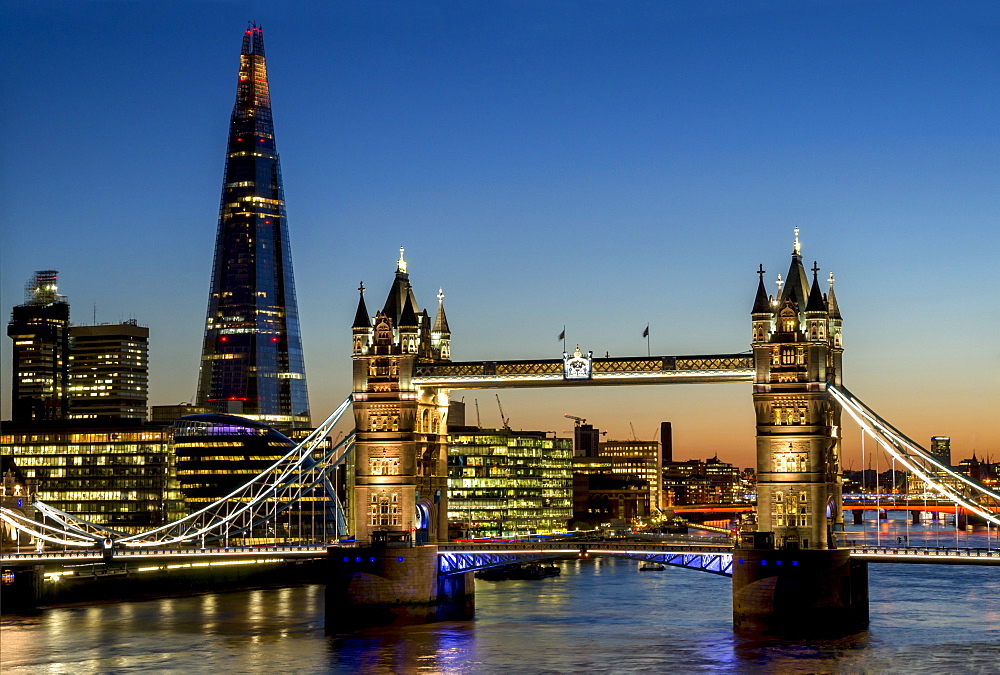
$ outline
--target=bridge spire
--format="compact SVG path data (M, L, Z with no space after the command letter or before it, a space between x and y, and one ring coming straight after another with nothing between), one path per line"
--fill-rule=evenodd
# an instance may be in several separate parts
M439 289L437 297L439 302L436 316L431 334L431 344L433 355L442 360L450 360L450 340L451 334L446 315L443 303L444 296L443 289Z
M354 321L351 328L363 328L367 329L371 327L371 320L365 303L364 294L365 288L362 281L358 287L359 295L359 301Z
M835 278L832 271L829 276L829 289L827 299L827 306L830 319L842 319L834 291L834 286Z
M827 306L820 288L818 280L818 274L819 268L814 260L812 285L805 310L807 313L812 312L826 312Z
M762 276L766 273L761 263L757 272L759 276L759 281L754 304L752 310L752 314L768 314L772 313L771 303L766 290Z

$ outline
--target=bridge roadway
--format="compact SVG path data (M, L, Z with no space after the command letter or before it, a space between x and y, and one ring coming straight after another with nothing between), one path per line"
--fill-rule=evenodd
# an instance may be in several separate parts
M572 556L584 557L606 555L658 562L727 575L731 572L733 549L730 545L679 541L662 542L634 541L547 541L488 542L451 542L438 545L441 573L454 573L531 560ZM130 562L174 566L221 564L243 561L283 561L324 558L331 548L340 548L346 556L355 548L351 545L305 545L214 548L180 548L115 550L112 563L119 564ZM1000 549L962 548L854 546L850 557L872 563L898 563L1000 565ZM105 562L103 551L96 549L15 553L7 552L0 555L0 562L5 568L41 565L53 567Z

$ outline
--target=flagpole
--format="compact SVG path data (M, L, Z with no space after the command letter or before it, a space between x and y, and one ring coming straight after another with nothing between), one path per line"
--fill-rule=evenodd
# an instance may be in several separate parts
M644 332L645 337L647 342L647 357L651 357L650 348L649 325L647 322L647 326Z
M563 343L563 348L564 354L566 351L566 327L564 324L562 333Z

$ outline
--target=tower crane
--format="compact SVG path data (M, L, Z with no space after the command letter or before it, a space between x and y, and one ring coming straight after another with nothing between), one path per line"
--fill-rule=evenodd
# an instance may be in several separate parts
M503 429L509 431L510 429L509 422L509 418L505 416L500 399L498 394L495 394L497 400L501 418Z
M575 426L578 427L587 422L588 419L568 414L564 414L564 417L575 420Z

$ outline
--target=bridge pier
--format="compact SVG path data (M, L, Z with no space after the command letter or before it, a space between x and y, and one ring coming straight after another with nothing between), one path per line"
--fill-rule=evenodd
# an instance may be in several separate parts
M852 511L853 517L853 525L864 525L864 513L863 509L857 509Z
M433 545L394 547L378 545L358 548L329 547L326 595L326 630L328 634L351 631L368 627L430 623L438 621L471 619L474 613L474 577L472 572L445 576L438 576L438 548Z
M921 517L922 511L911 511L911 523L914 525L919 525L921 522Z
M851 561L849 551L839 549L817 550L786 550L741 548L734 549L733 574L733 609L734 631L741 633L756 633L812 637L849 635L866 629L869 623L867 562Z
M41 600L44 575L44 567L40 565L28 567L20 567L2 568L2 614L31 612L37 608Z

